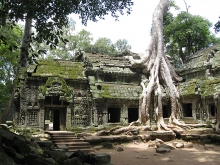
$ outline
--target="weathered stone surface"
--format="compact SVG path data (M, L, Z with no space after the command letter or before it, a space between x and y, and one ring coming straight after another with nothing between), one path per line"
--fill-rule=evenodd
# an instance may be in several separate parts
M125 150L121 147L117 147L116 151L117 150L119 152L120 152Z
M18 153L12 148L8 147L3 144L2 147L3 148L5 153L8 155L10 155L11 159L12 157L13 159L16 163L20 164L24 162L24 156Z
M53 143L50 141L36 141L36 142L40 147L44 148L48 148L50 151L53 147Z
M80 150L79 150L75 152L69 156L69 159L75 158L75 157L79 158L81 162L89 162L89 158L90 160L89 155L86 154Z
M170 149L162 147L158 147L160 148L156 148L156 152L159 153L163 153L170 152Z
M157 146L156 144L157 148L165 148L170 150L174 150L175 148L169 145L165 144L157 144Z
M184 148L192 148L193 147L193 143L189 142L190 143L184 143Z
M155 142L157 144L164 144L164 141L160 139L156 139Z
M31 149L29 145L28 144L29 142L23 137L13 133L9 131L4 129L0 129L0 135L2 140L2 144L3 143L8 146L11 147L13 147L16 151L16 152L24 154L27 154L31 152Z
M179 148L184 148L184 143L176 142L174 142L173 145L174 147Z
M176 134L172 131L147 131L147 134L150 135L152 140L159 139L164 140L162 141L167 141L174 140L176 138Z
M206 134L202 134L204 135L200 135L200 139L203 140L207 140L208 139L208 135Z
M6 154L4 150L0 147L0 164L3 165L16 165L16 164L13 159Z
M214 145L210 144L206 144L205 143L204 148L208 150L209 149L214 149Z
M65 152L59 151L47 151L48 155L52 157L58 164L62 164L64 160L68 159L68 156L65 155Z
M111 158L112 157L108 154L104 153L93 153L95 154L90 154L90 159L92 164L99 165L105 165L110 164Z
M156 148L156 144L154 143L150 143L149 145L148 143L148 148Z
M64 160L63 165L83 165L86 163L83 164L80 159L81 158L75 157L71 159Z
M54 160L42 157L43 156L32 154L30 154L26 156L25 159L25 163L29 165L33 164L34 161L34 165L50 165L55 164L53 165L58 165L58 163L54 162Z
M142 141L146 142L150 140L151 140L151 136L146 134L144 135L139 135L139 136L142 140Z

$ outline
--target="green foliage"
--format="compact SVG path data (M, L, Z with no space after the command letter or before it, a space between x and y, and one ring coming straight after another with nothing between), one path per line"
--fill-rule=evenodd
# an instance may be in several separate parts
M131 48L131 46L129 45L127 40L125 39L120 39L115 42L117 43L112 43L112 42L109 38L103 37L98 39L97 39L95 43L93 44L95 45L90 45L90 50L86 51L89 52L93 52L102 54L113 55L118 55L122 54L122 52L126 50L130 50Z
M17 62L17 58L19 54L19 50L18 48L20 44L21 40L22 32L22 28L19 26L13 26L13 28L6 26L0 26L0 35L4 35L5 36L4 41L0 39L0 116L2 115L4 111L8 104L9 99L13 88L13 80L15 76L16 72Z
M32 0L27 0L25 1L19 0L15 1L1 1L0 6L0 25L5 25L8 21L13 23L19 20L23 20L27 17L33 19L35 23L34 22L33 26L36 30L37 36L33 39L40 43L44 42L48 44L51 48L56 47L59 41L63 41L62 37L59 37L63 34L62 27L68 25L69 20L68 19L68 15L73 13L79 15L80 19L81 19L83 24L86 25L88 20L94 21L95 22L99 19L104 19L104 16L109 14L117 20L119 16L125 13L130 14L133 3L131 0L120 0L112 2L111 0L99 1L101 0L79 0L55 0L57 1L51 0L44 1Z
M217 34L218 33L220 32L220 20L216 23L215 22L214 29ZM220 17L218 18L220 19Z
M172 56L173 56L176 63L178 66L182 61L183 63L186 61L186 57L190 55L190 54L194 54L197 51L201 50L219 42L219 39L217 38L211 33L210 28L212 26L211 22L206 19L202 17L197 15L193 15L187 12L180 12L177 16L172 18L172 15L168 15L166 19L165 20L167 21L164 28L164 38L166 49L166 53L167 53Z
M118 39L114 45L118 53L121 53L125 51L126 50L130 50L131 48L131 46L129 45L127 40L125 39L119 39L119 41Z
M4 111L7 106L8 102L10 98L10 88L6 87L8 86L0 82L0 97L1 95L0 100L0 117L4 112Z
M93 46L93 51L97 53L104 54L109 54L107 55L114 54L116 53L116 50L113 43L112 42L109 38L103 37L105 38L99 38L95 43Z

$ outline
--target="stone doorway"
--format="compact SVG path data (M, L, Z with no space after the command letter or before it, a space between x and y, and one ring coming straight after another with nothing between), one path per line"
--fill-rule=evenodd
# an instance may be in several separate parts
M216 119L217 109L214 103L213 104L209 104L208 106L209 114L209 119Z
M139 112L138 108L128 108L128 122L130 123L134 121L137 121L138 120L138 116Z
M66 116L68 103L67 102L62 100L61 97L62 96L46 96L44 103L45 111L45 119L44 117L45 130L53 130L55 131L66 130Z
M171 114L171 109L169 103L168 105L164 105L162 106L163 114L163 118L169 118Z
M51 110L53 116L52 117L52 123L53 125L52 126L53 130L58 131L60 130L60 113L58 109L53 109L55 110Z
M192 104L190 103L186 103L182 105L183 109L183 117L192 117Z
M66 108L62 107L64 108L58 107L60 108L48 107L47 107L45 111L45 130L55 131L66 130Z
M116 123L120 122L120 108L108 108L108 122L111 123Z

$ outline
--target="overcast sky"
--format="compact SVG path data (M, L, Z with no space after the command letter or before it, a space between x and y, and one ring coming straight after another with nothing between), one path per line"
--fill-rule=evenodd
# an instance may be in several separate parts
M92 33L94 40L96 40L100 37L105 37L110 38L114 44L118 39L127 39L132 48L132 51L138 53L143 53L147 49L150 39L150 32L152 20L152 15L154 10L156 6L160 0L133 0L134 4L132 8L132 11L130 15L124 15L119 17L119 21L116 21L110 16L105 17L105 20L100 20L96 23L89 21L86 26L83 26L77 16L71 16L76 22L76 31L80 31L84 29ZM190 14L199 15L208 19L213 25L217 22L220 15L220 0L185 0L188 6L190 6L189 10ZM183 0L175 0L176 4L181 8L179 11L186 11L186 7Z

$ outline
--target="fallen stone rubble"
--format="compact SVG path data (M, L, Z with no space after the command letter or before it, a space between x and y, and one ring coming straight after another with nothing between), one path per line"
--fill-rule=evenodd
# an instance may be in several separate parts
M4 128L0 127L0 165L56 165L109 165L112 157L108 154L102 153L89 153L87 154L79 150L78 152L69 153L62 151L57 150L53 150L54 148L52 144L47 142L45 143L41 142L39 144L31 140L27 140L24 136L18 135Z

